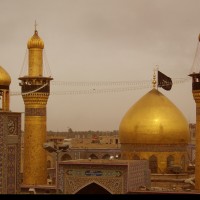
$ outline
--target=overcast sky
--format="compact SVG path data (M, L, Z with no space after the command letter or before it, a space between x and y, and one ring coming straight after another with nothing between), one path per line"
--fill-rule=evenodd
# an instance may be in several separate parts
M190 72L194 58L200 30L200 0L55 0L0 0L0 64L12 77L11 91L20 91L19 81L20 73L22 69L27 47L27 42L34 32L34 24L36 19L38 25L37 28L39 35L43 40L45 44L46 59L51 70L51 74L55 81L72 81L76 82L85 81L133 81L152 80L153 70L157 64L160 71L172 78L186 78ZM113 93L70 95L50 95L47 107L47 129L55 131L65 131L70 127L73 131L90 130L108 131L117 130L124 115L131 106L152 88L144 88L144 89ZM169 98L183 113L188 121L194 123L196 119L195 114L195 103L193 99L191 79L181 84L174 84L170 91L166 91L160 88L159 91ZM11 110L17 112L24 112L24 104L21 96L11 96ZM51 84L51 92L75 90L84 90L84 87L59 86ZM98 89L92 86L88 89ZM100 88L108 88L104 86Z

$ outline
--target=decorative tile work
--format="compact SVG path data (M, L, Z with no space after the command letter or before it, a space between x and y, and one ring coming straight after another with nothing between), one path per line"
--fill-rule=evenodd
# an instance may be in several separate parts
M87 178L83 177L79 177L77 181L77 177L73 177L73 176L71 177L66 177L65 180L65 188L67 188L67 189L66 193L71 194L75 194L81 189L92 183L95 183L106 189L106 190L112 194L122 194L123 192L123 184L122 178L113 178L109 177L109 178L92 177Z
M16 164L16 159L17 161L16 156L17 152L16 151L16 145L9 145L7 148L7 194L15 194L16 192L16 166L15 168Z
M17 126L16 134L18 137L17 136L16 151L16 164L15 162L16 168L16 193L19 193L21 188L20 189L21 180L21 176L20 172L21 164L20 166L21 162L21 114L18 114L16 117L16 128Z
M115 164L109 165L91 165L93 164L87 165L82 165L78 162L77 165L64 164L60 165L59 172L59 187L64 193L69 194L74 194L76 193L83 188L92 183L95 183L104 188L109 192L112 194L123 194L127 189L127 165L113 165ZM102 172L100 176L96 176L95 173L92 173L93 176L87 176L88 173L84 173L87 172Z
M8 135L17 135L17 118L14 116L8 116L7 127L8 131Z
M0 114L0 194L4 193L3 192L3 165L4 167L3 163L4 165L3 158L3 154L4 156L3 151L4 146L3 139L3 115Z
M58 187L63 193L64 189L64 183L65 185L64 178L64 173L65 169L64 165L59 165L58 178Z
M183 151L183 152L187 151L187 145L175 145L171 144L167 145L161 145L157 144L155 145L151 144L153 145L145 144L122 144L121 147L122 153L123 151L127 151L144 152L178 152L176 151L180 152Z
M148 168L148 161L144 160L134 160L136 161L129 162L128 180L128 192L133 192L133 191L138 189L141 185L142 186L150 187L150 170Z
M42 105L46 106L48 100L49 94L50 93L39 93L35 92L33 93L23 94L22 96L26 107L26 105Z
M12 194L19 193L21 180L20 179L20 164L21 158L20 160L21 154L21 113L5 112L0 112L0 194ZM11 128L9 131L8 125L10 120L14 121L11 125L14 123L14 129L12 125Z
M44 108L25 108L25 115L28 116L46 116L46 107Z
M66 173L68 176L87 176L85 177L91 176L89 177L98 176L96 177L100 176L109 177L109 176L114 177L120 177L122 175L121 171L115 170L93 170L95 169L91 170L92 169L87 170L83 169L75 170L71 169L73 170L67 170Z

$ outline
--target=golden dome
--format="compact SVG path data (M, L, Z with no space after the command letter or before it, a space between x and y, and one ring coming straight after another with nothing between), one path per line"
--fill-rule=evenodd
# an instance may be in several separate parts
M9 74L7 73L5 69L3 69L0 65L0 85L7 86L9 86L11 82L11 78Z
M33 48L38 48L43 49L44 47L44 43L42 39L38 36L38 33L36 29L34 35L30 38L27 44L28 49Z
M132 106L127 112L123 118L120 124L119 128L119 132L120 142L123 144L127 143L136 144L184 144L188 143L189 139L189 132L188 123L181 111L166 97L156 89L153 89L145 95Z

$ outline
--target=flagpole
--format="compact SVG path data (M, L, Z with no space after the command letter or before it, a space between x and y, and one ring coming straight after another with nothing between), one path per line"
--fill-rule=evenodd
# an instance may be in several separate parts
M156 78L155 76L156 80L156 88L158 91L158 72L159 66L157 64L154 69L154 74L156 74Z

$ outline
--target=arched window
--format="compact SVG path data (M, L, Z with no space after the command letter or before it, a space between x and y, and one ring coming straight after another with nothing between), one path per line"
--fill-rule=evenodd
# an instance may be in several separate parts
M69 154L65 154L61 157L61 161L70 160L72 160L71 156Z
M98 159L98 158L95 154L91 154L89 157L92 159Z
M167 158L167 168L168 168L174 165L174 157L171 155L170 154Z
M157 157L154 155L152 155L149 159L149 167L151 171L151 173L157 173L158 168Z
M133 160L140 160L140 157L139 156L135 154L133 157Z
M185 156L183 154L181 158L181 163L180 163L183 170L185 170Z

